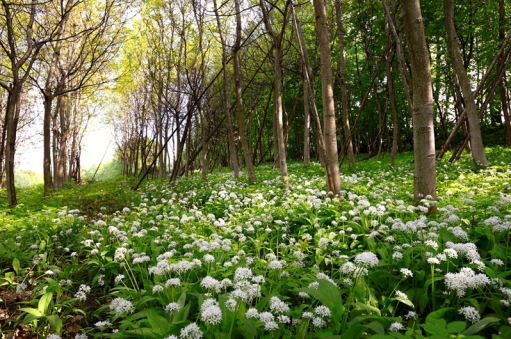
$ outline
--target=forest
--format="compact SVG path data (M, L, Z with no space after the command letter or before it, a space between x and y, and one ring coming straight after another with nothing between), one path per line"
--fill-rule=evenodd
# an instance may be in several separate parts
M511 336L511 285L508 279L511 191L511 92L508 78L511 60L511 2L503 0L367 0L135 0L0 0L0 197L0 333L16 338L323 338L505 338ZM118 176L101 182L87 177L81 165L82 142L92 121L100 119L114 131ZM32 142L34 133L42 137L43 185L21 190L16 184L17 149Z

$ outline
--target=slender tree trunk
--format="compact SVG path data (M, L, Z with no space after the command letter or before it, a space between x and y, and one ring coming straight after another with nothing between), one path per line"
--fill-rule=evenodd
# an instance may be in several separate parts
M6 180L6 184L8 199L10 206L13 207L17 205L17 196L15 186L15 181L14 174L16 143L17 130L21 100L22 84L18 81L14 81L11 90L12 91L6 106L6 145L5 158Z
M294 5L291 6L291 11L299 45L299 51L304 70L303 77L307 87L309 110L315 123L316 128L318 133L314 133L314 138L317 144L317 153L321 166L325 167L325 160L326 154L324 137L315 98L315 90L313 84L313 73L305 43L305 40L301 26L297 18Z
M353 146L350 126L349 121L349 106L348 93L346 83L346 63L344 41L344 31L342 15L341 0L335 0L337 27L337 31L339 42L339 69L341 93L342 111L342 124L346 148L346 153L350 167L355 166L356 162L353 151Z
M394 94L394 83L393 85L394 78L392 68L392 63L390 58L387 58L386 63L387 88L389 96L390 107L391 109L393 126L392 143L390 155L390 166L394 167L395 162L395 158L398 150L399 132L399 121L398 112L396 104L396 100Z
M413 97L413 112L412 117L414 140L414 199L416 203L420 203L423 198L427 198L436 199L436 179L435 156L435 145L433 119L433 100L429 53L424 32L424 26L420 8L420 0L401 0L404 19L404 26L410 53ZM429 212L435 212L435 207L429 207Z
M310 164L310 111L309 96L308 85L304 75L303 85L302 84L303 90L303 94L304 116L304 136L303 157L303 162L305 167L308 167ZM302 69L305 76L306 70L302 61Z
M282 28L279 34L275 33L271 19L270 14L264 3L264 0L260 0L260 6L263 13L264 23L267 31L272 39L274 50L274 58L273 62L274 78L274 130L277 138L276 140L277 144L276 149L278 152L278 160L281 176L283 189L288 190L289 188L289 181L286 158L286 145L285 145L283 129L284 129L283 116L282 85L282 69L281 65L283 36L287 19L287 11L290 1L286 1L286 10L284 11Z
M465 105L467 112L467 118L470 125L470 140L473 160L477 166L488 166L489 164L485 154L480 126L480 121L473 93L471 87L470 81L467 74L459 48L456 30L454 23L454 0L444 0L444 8L445 22L447 34L447 44L449 53L452 59L452 63L455 73L459 80L464 99Z
M2 132L0 142L0 188L1 190L4 186L5 182L5 167L6 169L5 163L6 141L6 134L7 128L6 124L7 118L7 111L4 116L2 128ZM8 100L9 102L11 93L9 91L5 107L3 108L5 109L7 108Z
M509 99L507 93L507 88L506 71L504 71L504 75L502 77L500 88L500 97L501 101L502 113L504 117L506 136L506 145L511 148L511 110L509 104ZM506 20L505 5L504 0L499 0L499 40L504 41L505 39L505 26ZM505 61L503 55L499 60L499 64L503 64Z
M325 160L327 189L335 196L339 195L341 188L341 181L338 161L335 110L335 106L333 90L333 82L330 51L330 42L326 12L326 7L323 0L313 0L316 18L316 27L319 44L321 61L320 66L322 89L324 132L325 147L326 155ZM351 139L351 134L346 137Z
M240 50L242 25L241 27L241 16L239 0L235 0L236 22L236 39L232 51L232 56L234 73L236 98L236 108L240 141L243 149L244 157L249 183L254 184L256 183L255 169L252 161L247 135L244 117L243 95L242 90L242 80L241 71L239 63L238 51Z
M234 135L234 131L231 113L230 100L230 89L228 79L228 57L227 46L222 31L216 0L213 0L215 11L215 13L220 39L222 46L222 54L223 76L223 108L225 112L227 119L228 138L229 148L229 153L230 165L233 170L235 179L238 180L240 176L239 171L239 166L238 164L236 147Z

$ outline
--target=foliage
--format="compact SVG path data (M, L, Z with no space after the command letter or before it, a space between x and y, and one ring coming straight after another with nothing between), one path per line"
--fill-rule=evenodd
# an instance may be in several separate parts
M257 173L260 183L256 185L232 181L229 173L215 172L206 183L194 177L179 179L173 187L160 180L149 181L141 192L132 192L127 181L99 182L81 187L68 187L44 201L33 199L28 212L3 213L0 247L1 296L19 296L16 310L2 301L0 307L8 316L0 321L0 330L9 334L17 325L40 336L132 338L239 338L317 338L321 337L380 338L510 337L511 285L509 279L509 233L511 226L511 151L494 147L486 152L493 165L486 169L475 169L468 155L456 164L438 162L438 201L426 201L438 205L439 214L426 216L412 203L411 154L397 156L395 169L390 169L385 161L360 161L357 170L342 168L343 196L332 200L326 196L322 168L315 163L304 169L300 162L289 164L291 190L286 192L278 190L279 175L268 166L260 166Z

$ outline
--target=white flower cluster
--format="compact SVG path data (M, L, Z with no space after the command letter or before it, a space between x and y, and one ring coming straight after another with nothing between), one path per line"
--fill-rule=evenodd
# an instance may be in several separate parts
M110 305L110 309L114 311L116 316L120 316L124 313L133 313L135 309L131 301L126 300L122 298L118 297L113 300L112 301Z
M490 284L490 279L486 275L481 273L477 275L471 268L465 267L458 273L447 273L445 276L445 281L446 287L450 290L454 290L457 292L457 296L461 297L465 296L467 287L472 289L482 287Z
M459 313L463 315L466 319L467 320L473 323L475 323L479 321L480 319L480 315L478 311L473 307L471 306L466 306L468 307L463 307L459 309Z
M75 298L80 301L85 301L88 293L90 293L91 289L91 287L87 285L83 284L81 284L79 288L79 289L75 295Z
M202 321L209 325L215 325L220 323L222 319L222 312L220 308L217 300L210 298L205 300L201 306L201 321Z

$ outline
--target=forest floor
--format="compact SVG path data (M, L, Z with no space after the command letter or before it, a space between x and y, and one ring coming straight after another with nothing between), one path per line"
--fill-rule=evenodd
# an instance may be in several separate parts
M91 182L80 186L71 185L42 200L42 186L19 191L19 205L12 210L0 198L0 334L5 338L318 338L341 335L345 338L418 338L428 337L511 338L511 254L509 247L511 224L511 149L496 147L487 149L489 168L476 168L468 155L453 164L443 161L437 162L437 200L424 197L424 204L437 204L438 213L426 216L413 203L413 162L411 153L398 155L394 169L389 167L388 158L360 160L355 168L341 167L343 189L340 197L330 199L325 189L324 171L316 162L307 167L297 162L289 164L290 191L281 190L279 173L266 164L257 169L257 185L249 185L243 171L241 180L235 181L229 171L214 171L204 183L199 173L170 186L166 180L151 179L138 191L131 190L134 180L124 179Z

